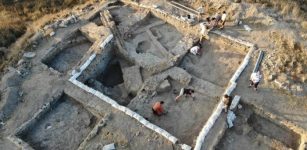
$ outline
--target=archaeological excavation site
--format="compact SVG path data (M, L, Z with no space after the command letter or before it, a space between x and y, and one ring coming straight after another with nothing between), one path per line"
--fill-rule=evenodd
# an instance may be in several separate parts
M0 149L9 150L167 150L307 150L307 1L303 0L288 1L218 0L102 0L90 1L70 8L68 13L43 25L29 37L18 61L6 67L0 75ZM154 107L158 102L163 109L162 115L158 115ZM209 26L222 14L222 22ZM253 74L259 75L260 81L254 82ZM231 98L225 103L225 95ZM186 93L187 89L194 92ZM192 52L197 47L197 53Z

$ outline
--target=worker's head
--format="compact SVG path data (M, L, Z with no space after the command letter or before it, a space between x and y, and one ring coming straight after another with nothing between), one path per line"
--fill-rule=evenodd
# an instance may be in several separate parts
M225 94L224 97L225 98L229 98L229 95Z
M191 93L194 93L194 90L191 90Z
M212 20L215 20L217 18L213 17Z
M208 17L206 19L207 22L210 22L210 19L212 18Z
M160 101L161 104L164 104L164 101Z
M223 11L223 14L226 14L226 11Z

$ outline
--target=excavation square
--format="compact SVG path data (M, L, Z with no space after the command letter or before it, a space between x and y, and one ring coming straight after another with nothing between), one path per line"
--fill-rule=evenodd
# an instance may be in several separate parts
M237 111L236 112L237 117L234 122L234 127L230 129L227 129L224 135L217 146L217 150L228 150L247 149L251 150L268 149L298 149L300 142L300 135L291 130L285 126L279 124L254 112L253 107L248 105L243 105L243 108Z
M146 118L151 122L164 129L176 137L181 141L189 145L193 145L197 137L203 126L206 122L210 116L218 102L218 98L203 94L204 93L195 92L194 97L188 96L183 96L178 99L178 101L175 101L175 97L179 94L181 87L185 87L178 82L169 78L165 81L170 83L170 87L166 88L162 86L163 89L158 89L156 95L147 97L145 102L140 100L136 98L132 100L128 107L133 110L140 114ZM168 114L161 116L157 116L153 114L152 109L153 104L159 101L164 101L163 105L165 110Z
M51 150L56 149L68 150L69 149L77 149L79 144L82 142L95 125L96 121L96 117L89 112L80 104L77 101L65 94L63 94L59 100L53 105L49 111L45 114L35 123L31 126L21 133L21 135L16 135L26 142L33 148L38 150L41 149Z
M213 34L210 34L210 40L206 40L202 43L201 56L196 56L190 53L185 56L181 62L179 66L181 67L191 74L199 78L204 80L209 81L215 84L223 87L227 86L228 83L232 76L240 65L248 51L247 47L232 42L228 40Z
M183 35L173 26L158 18L154 16L149 12L145 12L139 11L127 6L123 6L121 7L117 7L113 9L110 9L110 12L113 17L113 19L117 25L117 27L122 35L125 41L126 49L132 53L143 54L147 54L153 57L157 57L162 59L167 57L172 56L172 51L175 47L178 42L182 39Z
M62 73L64 73L73 68L81 59L84 55L89 49L91 46L93 44L78 31L72 37L58 45L47 55L43 61L43 63L44 63L50 67Z

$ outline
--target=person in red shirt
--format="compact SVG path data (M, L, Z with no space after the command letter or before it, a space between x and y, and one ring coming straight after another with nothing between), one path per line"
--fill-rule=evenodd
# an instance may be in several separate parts
M160 116L164 114L164 111L163 107L164 101L161 101L157 102L153 105L152 110L155 115Z

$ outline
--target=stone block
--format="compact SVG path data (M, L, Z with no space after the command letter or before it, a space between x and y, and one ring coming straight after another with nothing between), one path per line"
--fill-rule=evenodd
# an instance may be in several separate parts
M159 92L166 92L170 90L171 90L171 85L167 79L166 79L162 81L157 90Z
M230 106L230 110L233 110L239 103L239 101L241 97L237 95L233 98L231 105Z
M125 88L130 92L134 94L136 94L141 87L143 83L142 78L140 71L140 67L138 66L131 66L133 67L128 67L123 69L123 76Z

